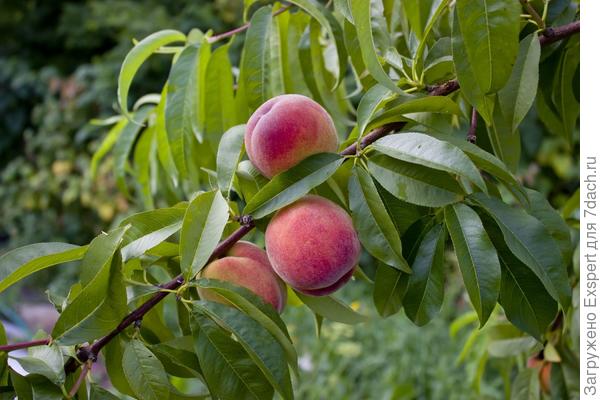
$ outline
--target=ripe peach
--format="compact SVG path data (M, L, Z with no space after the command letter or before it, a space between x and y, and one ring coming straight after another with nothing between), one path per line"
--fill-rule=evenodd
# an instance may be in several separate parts
M338 138L334 124L328 112L316 102L305 96L294 94L287 94L275 97L262 104L253 114L246 125L245 140L246 151L251 162L263 175L270 178L277 174L290 168L309 156L320 152L336 152L338 144Z
M239 241L232 246L232 247L226 254L227 256L242 257L246 257L259 262L271 273L278 283L281 289L282 302L285 306L287 299L287 288L285 284L275 272L272 267L265 250L250 242L246 241Z
M271 304L278 312L282 311L286 303L287 293L285 285L273 271L263 250L248 242L239 242L230 249L227 256L212 262L202 270L201 276L206 278L224 281L247 288L263 299L267 303ZM228 304L223 298L209 289L199 289L200 298Z
M360 256L360 243L350 217L341 207L329 200L315 195L309 195L280 210L273 218L266 229L266 244L268 257L275 272L287 283L300 292L315 296L327 295L337 290L349 280Z

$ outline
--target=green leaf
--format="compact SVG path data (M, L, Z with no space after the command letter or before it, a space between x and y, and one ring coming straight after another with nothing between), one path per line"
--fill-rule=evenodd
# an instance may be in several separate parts
M423 96L425 97L407 98L401 98L397 100L401 103L396 105L397 101L391 101L381 114L372 120L369 124L366 130L369 131L389 123L405 121L410 121L421 113L434 113L460 115L461 111L457 104L451 98L444 96Z
M481 175L475 166L467 156L458 148L447 142L441 141L430 136L424 134L413 132L415 133L405 133L390 135L377 140L373 145L376 150L393 158L404 161L447 172L451 174L461 175L468 179L485 192L487 192L486 186Z
M266 304L263 300L248 289L230 284L226 282L217 280L199 279L201 280L189 282L192 285L211 290L215 292L239 309L258 322L274 336L284 350L289 364L297 371L297 354L285 324L279 315L270 304Z
M167 341L155 344L149 347L153 353L154 353L164 366L167 373L171 375L187 378L202 377L199 362L193 349L194 343L192 336L180 336Z
M181 262L181 268L187 280L198 273L204 266L209 259L212 252L218 244L229 217L229 210L227 202L218 190L214 190L200 194L191 201L186 211L181 232L180 250Z
M321 153L310 156L292 168L277 175L272 179L255 195L248 202L244 210L244 214L249 214L258 219L268 215L304 196L312 189L326 181L337 169L342 163L344 159L339 155L331 153Z
M539 382L538 371L534 369L523 369L516 377L512 385L510 398L516 400L540 400L540 386Z
M98 384L91 383L90 386L90 395L89 399L92 400L119 400L119 397L116 396L107 390L97 385Z
M41 243L29 245L12 250L0 256L0 292L17 282L36 272L55 265L81 259L87 250L88 246L79 246L63 243L52 243Z
M272 15L271 6L264 6L254 13L250 22L250 28L247 30L240 65L240 80L244 88L247 103L251 110L255 110L262 104L270 98L268 79L269 73L269 34L271 30L272 20Z
M521 5L515 0L508 1L502 0L482 0L478 1L464 0L457 0L455 12L460 26L460 31L466 52L467 62L471 64L474 75L468 79L474 79L483 95L496 92L504 86L510 75L518 53ZM461 75L459 81L462 87Z
M560 60L559 67L556 71L552 89L552 101L558 112L559 120L559 128L562 135L572 147L574 133L579 115L579 102L574 91L574 81L579 73L580 47L580 39L577 37L569 40Z
M455 178L448 173L398 160L378 153L368 158L368 170L377 181L388 191L398 198L409 203L430 207L438 207L462 200L463 192Z
M121 118L118 121L109 131L103 140L99 148L95 152L90 163L90 173L91 179L95 179L97 170L99 163L106 154L112 149L125 126L126 126L128 122L127 119L119 117Z
M134 153L134 175L145 209L154 209L153 189L151 186L151 175L154 175L153 165L156 159L156 130L154 124L145 129L141 134L135 146Z
M121 244L126 228L119 228L107 234L103 234L92 241L82 263L81 279L83 288L62 312L53 329L52 337L65 345L80 343L93 340L107 333L115 327L127 311L126 302L126 296L121 269L122 263L120 255L117 250Z
M127 55L121 67L118 80L118 99L121 111L126 115L128 114L127 99L130 86L137 71L147 58L148 58L157 50L161 47L174 42L186 42L186 36L181 32L173 30L161 30L150 35L135 45L131 51Z
M250 398L258 400L269 399L273 397L273 390L270 384L262 372L249 356L239 342L231 338L230 333L222 329L209 318L195 310L192 314L192 330L195 342L195 348L206 383L213 397L227 400L246 399Z
M333 14L326 8L316 1L310 0L291 0L290 3L294 4L306 11L311 16L323 27L324 27L330 38L333 38L336 50L338 61L338 67L336 83L332 88L332 91L341 84L346 75L346 68L348 55L344 43L343 32L339 23Z
M422 326L426 324L439 313L443 301L444 293L444 253L446 233L442 225L439 224L432 227L427 233L421 241L412 266L412 273L408 280L408 286L403 300L403 304L406 311L406 315L418 326Z
M422 41L426 26L430 13L433 1L431 0L403 0L401 5L408 21L409 21L412 32L420 42Z
M129 384L125 376L123 369L123 360L124 350L129 339L126 340L125 333L119 335L112 340L104 347L103 352L107 374L113 387L115 387L119 392L130 396L134 396L134 393Z
M470 61L467 51L466 46L459 22L458 12L455 9L453 21L451 45L452 43L452 56L457 78L460 84L460 90L468 102L475 107L480 115L481 115L488 125L492 123L492 119L494 104L493 96L487 95L485 91L479 85L475 77L475 71L476 65Z
M122 362L122 366L125 377L137 398L152 400L160 400L169 398L169 380L163 366L153 353L139 340L132 340L127 343L125 347Z
M189 173L186 161L186 147L190 146L194 137L202 139L198 131L200 106L199 101L200 92L199 81L199 70L201 61L202 47L210 45L204 43L200 45L190 45L186 46L171 69L168 80L165 109L166 130L174 161L181 176L185 179Z
M502 280L499 301L503 308L509 321L525 332L540 340L550 324L554 320L557 310L557 304L548 293L538 278L521 262L511 254L509 249L494 241L495 246L498 250L502 266Z
M206 67L205 90L205 103L206 131L209 141L216 144L221 136L226 130L234 125L236 120L234 101L234 85L232 72L232 68L228 53L230 45L227 44L216 49L210 58Z
M480 170L487 172L504 183L510 190L518 196L519 200L523 202L523 199L527 200L527 195L522 186L501 160L476 145L454 136L442 134L428 133L429 135L441 140L449 142L464 152Z
M571 230L568 225L558 212L552 207L546 198L540 193L527 188L527 193L529 197L530 201L528 212L542 223L554 239L560 250L564 265L570 265L573 252L573 246L571 240Z
M31 374L36 374L44 376L54 384L59 385L65 382L64 359L61 350L57 344L46 345L30 349L30 355L17 358L16 359L24 370Z
M294 399L291 384L291 380L283 349L271 334L255 320L234 308L212 302L200 301L194 303L193 309L208 316L217 324L232 333L277 392L285 399Z
M350 5L358 40L364 63L372 77L379 83L394 92L399 93L404 93L401 89L397 87L385 71L379 61L375 46L373 35L373 29L371 25L371 2L360 0L349 0Z
M488 197L479 192L470 197L478 206L483 208L488 215L497 223L501 230L505 241L513 254L523 263L529 267L542 282L549 293L560 302L565 310L570 307L571 292L566 267L562 261L561 254L554 240L542 223L521 209L512 208L498 199Z
M373 293L373 300L378 313L384 318L395 314L402 308L402 301L406 291L409 275L401 272L397 269L379 262L376 272Z
M375 114L377 110L381 108L385 103L391 99L392 93L387 87L377 84L372 87L362 96L357 109L357 117L356 125L357 139L361 139L366 130L368 124Z
M406 272L410 273L410 268L402 255L402 247L400 236L379 195L372 179L363 168L355 167L349 182L349 196L353 222L359 236L361 243L372 255L388 265Z
M541 51L540 45L537 33L532 33L521 41L519 47L519 52L511 74L506 85L498 93L499 104L512 132L516 131L519 125L523 120L533 104L536 96L539 74L539 63Z
M350 325L362 323L367 321L369 317L358 313L351 308L332 296L320 296L318 297L306 295L295 291L294 292L304 304L308 306L314 313L330 320Z
M485 324L494 308L497 301L500 288L501 272L500 263L495 249L485 230L481 221L476 212L466 205L462 204L456 204L445 207L445 222L451 237L466 288L472 303L479 317L481 327Z
M118 188L122 193L127 194L128 190L125 180L126 171L129 157L135 141L145 122L148 118L153 108L152 106L144 106L136 111L133 115L133 118L127 122L116 141L114 148L114 172Z
M217 177L219 188L224 196L228 197L233 184L235 173L243 155L244 145L245 125L238 125L231 128L224 133L220 140L217 155Z
M185 212L185 208L176 206L175 207L159 209L135 214L125 219L121 222L120 226L130 226L125 234L123 242L125 244L121 251L124 262L140 256L149 250L155 247L180 230Z

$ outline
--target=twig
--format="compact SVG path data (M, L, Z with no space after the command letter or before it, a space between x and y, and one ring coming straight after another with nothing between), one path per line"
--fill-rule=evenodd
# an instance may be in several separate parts
M226 38L233 36L246 30L250 27L251 23L249 22L239 27L234 29L208 38L208 43L213 43ZM274 17L288 10L291 6L291 3L283 6L277 10L273 13L273 17Z
M106 335L95 342L90 346L84 346L79 349L77 353L77 359L71 358L65 365L65 372L74 372L78 367L77 361L85 364L88 360L95 361L101 349L105 346L115 337L123 331L130 325L143 318L143 316L164 298L170 294L170 292L161 290L156 293L148 300L125 317L118 326ZM251 219L248 224L243 225L234 232L217 246L211 255L209 261L213 260L225 254L233 245L254 228L254 224ZM169 282L160 286L161 289L174 290L180 287L184 282L184 277L180 275Z
M476 143L477 137L476 133L477 127L477 111L475 107L473 107L472 110L471 122L467 135L466 139L471 143Z
M72 358L64 365L67 373L75 371L79 366L78 361L81 363L94 362L102 348L106 345L115 337L136 321L141 319L149 311L172 291L180 287L185 279L181 275L160 287L169 291L159 291L151 298L125 317L115 329L89 346L82 346L77 353L77 360ZM245 216L238 220L243 223L241 227L221 242L213 252L209 261L224 255L229 248L254 228L254 223L251 217ZM579 32L579 21L561 27L553 28L540 37L540 44L545 45ZM375 129L362 138L361 148L370 144L391 132L399 130L405 126L406 122L394 122ZM426 88L430 96L445 96L459 89L459 84L457 80L452 80L439 85ZM250 24L246 24L235 30L211 37L213 41L231 36L248 28ZM355 143L343 150L340 155L349 155L356 154L357 144ZM274 15L283 12L286 8L282 7Z
M74 397L77 393L83 382L85 382L86 377L91 368L91 361L87 361L84 365L80 374L77 380L71 389L69 393L69 399Z
M529 2L528 0L520 0L521 3L525 8L527 12L532 18L536 23L540 29L545 29L545 23L543 19L542 18L532 6Z
M46 345L50 344L51 339L47 338L48 339L42 339L23 342L16 343L12 344L0 345L0 352L10 352L16 350L23 349L31 347Z
M572 35L580 32L580 21L574 21L574 22L564 25L557 27L549 27L542 31L542 36L540 36L540 45L544 46L555 42L563 39Z

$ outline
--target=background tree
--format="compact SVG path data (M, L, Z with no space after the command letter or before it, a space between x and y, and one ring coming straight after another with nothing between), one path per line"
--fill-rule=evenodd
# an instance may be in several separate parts
M536 115L553 135L554 145L577 156L579 29L576 5L566 2L383 1L374 3L352 0L323 4L300 0L286 3L244 2L245 26L223 33L159 30L137 43L125 58L119 74L118 98L121 114L104 121L112 126L90 163L91 178L106 157L120 193L148 211L133 215L84 246L47 242L15 249L0 258L0 291L37 271L58 264L82 259L79 279L63 297L51 297L61 315L49 338L1 347L5 351L37 345L20 363L31 374L24 377L4 366L3 385L20 396L87 397L89 367L102 353L113 387L121 393L139 398L175 398L186 397L247 398L293 397L290 373L297 370L297 353L283 320L251 291L216 280L194 278L206 263L225 255L243 236L259 243L273 213L310 193L326 197L351 213L364 253L354 278L368 281L376 311L385 318L403 311L419 327L437 316L444 300L445 278L461 277L473 310L450 327L454 334L473 327L459 360L477 357L472 386L476 394L490 359L511 354L501 365L506 396L542 395L577 396L578 313L572 290L578 290L578 265L573 256L578 196L568 179L564 186L552 187L556 210L542 193L526 187L514 175L534 157L561 174L566 170L541 160L546 150L540 148ZM243 125L254 111L267 100L282 93L299 93L313 98L330 113L342 144L337 152L313 155L267 180L244 156ZM318 330L325 319L354 325L368 318L332 296L313 297L287 288L291 303L305 304L314 314ZM148 94L131 103L129 91L138 70L155 52L172 55L172 67L160 94ZM197 299L195 287L216 292L235 307ZM193 379L199 391L182 393L175 377ZM229 55L239 35L245 36L239 62ZM538 185L534 171L525 171L526 186ZM90 398L109 395L90 382ZM524 359L533 355L526 370ZM409 389L397 392L411 397Z

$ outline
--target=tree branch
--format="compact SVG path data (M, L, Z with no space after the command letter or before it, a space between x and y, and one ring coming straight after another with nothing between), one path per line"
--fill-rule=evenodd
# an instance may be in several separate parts
M545 23L544 21L537 12L532 6L529 2L528 0L520 0L521 4L525 7L525 9L529 15L531 15L532 18L536 23L540 29L545 29Z
M77 360L72 358L64 365L67 373L75 371L79 366L78 362L83 363L90 361L95 361L101 349L105 346L115 337L130 325L142 319L145 314L149 311L172 291L180 287L185 280L181 274L168 283L161 285L161 288L170 291L159 291L143 304L126 316L115 329L89 346L81 347L77 353ZM219 244L210 257L209 262L225 254L227 250L254 228L254 222L250 216L243 216L238 219L243 225ZM540 37L540 44L545 45L579 32L579 21L561 27L553 28ZM382 137L394 131L401 130L407 122L394 122L375 129L361 139L361 148L367 146ZM452 80L442 84L426 88L430 96L445 96L459 89L459 84L457 80ZM211 37L213 42L220 39L231 36L248 28L250 24L246 24L235 30ZM355 143L342 150L339 155L345 156L355 154L357 150L357 144ZM289 5L278 10L274 15L286 11Z
M234 29L208 38L208 43L213 43L226 38L233 36L246 30L250 27L251 23L249 22L239 27ZM283 6L277 10L273 13L273 17L274 17L288 10L291 6L291 3Z
M476 133L477 129L477 111L475 107L473 107L472 110L471 122L467 135L466 139L471 143L476 143L477 137Z
M580 32L580 21L574 21L574 22L564 25L557 27L549 27L545 29L539 39L542 46L550 44L568 37L572 35Z
M42 339L23 342L16 343L12 344L0 345L0 352L9 352L21 349L38 346L47 345L50 343L51 339L47 338L48 339Z
M74 398L77 393L83 382L85 382L86 377L91 368L91 361L89 361L84 364L81 373L77 380L69 392L69 399Z

